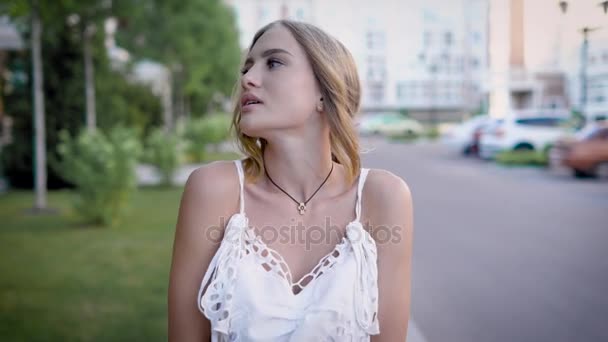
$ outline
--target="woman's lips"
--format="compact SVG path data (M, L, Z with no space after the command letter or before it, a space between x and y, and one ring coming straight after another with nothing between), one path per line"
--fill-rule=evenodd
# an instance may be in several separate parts
M254 107L263 104L261 103L251 103L253 104L249 104L242 106L241 110L243 113L251 111L256 108Z

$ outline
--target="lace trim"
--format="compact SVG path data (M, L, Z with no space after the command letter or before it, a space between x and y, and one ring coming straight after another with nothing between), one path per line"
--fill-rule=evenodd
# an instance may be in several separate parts
M249 238L245 239L244 243L246 254L254 254L257 262L259 262L265 271L275 274L285 281L294 295L299 294L304 288L312 283L316 279L333 267L344 253L346 245L347 239L343 238L333 249L332 251L321 258L312 270L300 278L297 282L293 283L293 276L288 265L280 253L268 246L250 229L247 234Z
M230 219L223 239L206 272L200 287L198 301L199 309L212 323L213 330L225 334L229 333L234 284L237 278L238 261L247 253L253 253L260 262L266 271L274 273L289 285L292 293L296 294L300 292L313 281L331 269L344 254L346 247L350 245L356 261L356 276L353 302L355 306L355 316L360 327L368 334L379 334L379 326L377 315L378 308L377 253L375 242L371 236L364 230L360 222L354 221L347 225L346 236L333 250L319 261L313 270L304 276L296 284L292 283L292 276L287 264L280 254L265 244L249 227L247 216L237 213ZM202 289L209 284L204 294Z

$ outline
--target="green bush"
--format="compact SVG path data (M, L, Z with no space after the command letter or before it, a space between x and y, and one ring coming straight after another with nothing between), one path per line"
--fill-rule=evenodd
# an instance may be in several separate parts
M432 126L428 128L427 128L424 134L425 137L432 140L439 138L440 135L439 130L436 126Z
M417 140L421 136L418 134L414 133L402 132L404 133L388 135L387 138L390 140L394 141L409 142Z
M496 157L496 161L500 164L512 166L522 165L533 166L548 166L548 154L546 153L547 149L544 151L533 151L535 150L527 151L529 150L521 151L504 151L499 153Z
M81 132L77 137L72 137L64 130L59 133L60 142L57 148L59 158L51 163L60 175L76 185L76 196L73 203L73 207L77 215L81 216L87 223L113 226L120 222L126 211L129 197L136 187L136 179L135 168L141 152L141 147L133 131L122 127L115 127L107 135L98 130L92 132L86 131Z
M146 141L146 146L144 156L144 161L153 165L154 165L161 176L161 185L168 186L172 185L172 178L181 161L180 144L180 139L176 134L164 132L161 128L156 128L151 132Z
M204 162L205 158L206 149L208 145L216 146L227 139L229 135L229 130L231 121L231 117L226 114L214 114L200 118L192 119L184 124L183 132L183 136L186 142L186 152L192 162Z

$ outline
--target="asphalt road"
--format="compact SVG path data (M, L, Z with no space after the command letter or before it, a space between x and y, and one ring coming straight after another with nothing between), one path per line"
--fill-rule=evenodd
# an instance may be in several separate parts
M376 140L363 140L363 147L372 150L363 155L364 167L386 168L404 178L412 190L415 218L412 285L412 321L428 342L550 341L608 341L608 181L576 180L567 175L531 168L508 169L491 163L450 154L440 145L432 143L400 144Z

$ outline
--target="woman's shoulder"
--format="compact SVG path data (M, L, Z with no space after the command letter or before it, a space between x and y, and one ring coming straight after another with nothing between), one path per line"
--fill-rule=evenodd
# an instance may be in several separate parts
M235 164L236 160L216 160L218 161L213 161L200 166L193 171L188 178L193 180L191 181L203 182L211 180L216 181L229 181L237 175L237 172ZM238 184L238 177L236 180Z
M187 180L184 191L191 194L195 198L202 200L216 200L221 197L223 203L215 203L218 204L225 204L228 202L232 203L234 198L238 199L240 189L239 184L239 180L237 171L234 160L222 160L220 161L214 161L203 165L192 171Z
M411 200L411 192L409 186L405 180L401 177L388 170L376 168L370 168L368 173L363 190L363 197L371 197L376 201L380 201L380 203L372 203L380 205L387 204L390 202L399 201L403 204L403 201Z
M362 215L367 225L367 228L378 242L375 232L384 233L383 229L377 228L389 228L391 234L398 234L405 237L413 228L413 203L410 188L406 181L401 177L389 171L382 169L370 169L363 189L362 198ZM379 250L383 250L395 248L398 250L405 247L400 245L408 241L401 239L401 244L378 244Z

